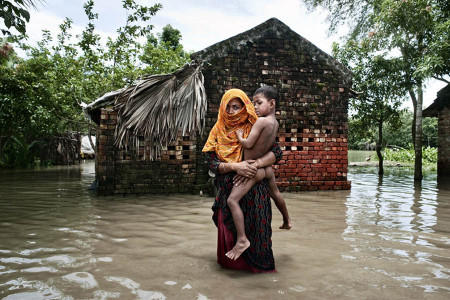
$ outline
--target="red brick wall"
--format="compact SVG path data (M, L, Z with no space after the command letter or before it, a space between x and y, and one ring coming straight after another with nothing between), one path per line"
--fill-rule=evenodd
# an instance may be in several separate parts
M161 151L161 160L149 161L150 147L141 137L139 143L139 151L137 151L137 144L131 139L128 147L120 149L114 145L114 132L117 121L117 112L110 107L105 109L101 109L101 116L98 134L96 169L98 184L98 191L99 195L125 194L172 193L195 192L203 187L198 187L196 177L198 170L196 163L197 156L196 141L196 133L186 136L179 136L176 141Z

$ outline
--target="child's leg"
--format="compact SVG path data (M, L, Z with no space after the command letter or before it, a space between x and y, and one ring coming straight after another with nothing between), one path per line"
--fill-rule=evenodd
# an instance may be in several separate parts
M265 177L265 173L264 169L258 169L254 177L249 180L244 186L233 186L232 190L227 200L227 203L230 209L236 229L237 233L237 237L236 244L233 249L226 253L226 256L235 260L251 245L247 238L245 234L245 230L244 217L241 209L239 205L239 202L244 195L257 183Z
M289 216L286 204L276 184L276 181L275 176L273 170L271 166L267 166L269 167L265 167L266 178L269 180L269 190L271 198L273 199L277 207L281 213L283 217L283 224L278 228L283 229L290 229L292 226Z

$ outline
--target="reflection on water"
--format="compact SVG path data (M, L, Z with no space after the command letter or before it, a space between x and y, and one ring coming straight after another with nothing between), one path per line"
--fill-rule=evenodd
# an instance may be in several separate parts
M424 298L447 299L450 293L450 184L436 181L436 176L428 175L420 185L414 185L412 174L393 169L381 179L376 174L376 170L351 168L349 174L352 185L352 191L318 192L284 194L295 227L290 231L278 230L281 220L279 213L274 209L273 232L274 251L278 273L256 275L222 269L215 263L216 230L211 220L212 198L193 195L166 195L118 197L97 197L86 190L94 178L93 163L80 166L18 171L3 171L0 175L0 298L9 299L193 299L255 298L274 299L419 299Z
M380 178L372 169L358 169L356 173L351 174L352 186L351 196L346 200L347 212L346 222L348 226L343 233L343 238L350 243L352 249L342 256L369 270L384 275L383 281L394 279L400 286L410 288L422 288L424 292L450 292L450 237L449 233L450 225L450 185L448 179L437 184L435 175L428 176L421 182L414 182L412 172L401 173L391 172Z

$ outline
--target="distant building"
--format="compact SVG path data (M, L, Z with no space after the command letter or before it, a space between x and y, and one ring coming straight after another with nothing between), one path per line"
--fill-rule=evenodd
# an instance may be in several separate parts
M423 117L438 117L438 165L437 163L438 174L441 175L450 176L450 84L449 84L437 93L437 97L431 105L423 111Z
M99 124L97 148L97 163L96 170L100 194L159 193L197 191L206 188L208 179L208 168L202 150L209 131L215 123L221 98L224 92L231 88L241 88L251 97L254 91L262 85L270 85L276 87L280 93L280 103L277 109L277 118L280 124L280 130L277 139L284 152L284 157L275 168L278 184L282 191L349 189L351 184L347 179L347 160L348 102L351 83L351 73L333 58L293 31L279 20L273 18L253 28L191 55L192 59L204 62L202 73L205 78L204 84L208 100L205 135L200 136L196 131L187 136L180 136L176 142L162 151L161 159L154 161L142 161L143 154L137 155L136 149L119 149L114 146L114 131L117 120L117 113L112 105L111 97L90 106L89 112L93 120Z

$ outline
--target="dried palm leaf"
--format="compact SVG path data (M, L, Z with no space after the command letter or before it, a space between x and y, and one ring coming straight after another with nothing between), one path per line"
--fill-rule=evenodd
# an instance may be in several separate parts
M139 135L144 136L144 146L146 141L150 147L150 159L152 160L159 156L161 148L174 141L180 130L182 135L197 129L202 133L207 106L206 95L203 83L203 75L201 71L201 63L193 62L170 74L146 76L137 84L126 89L117 97L115 104L118 114L115 136L115 144L119 147L127 146L130 137L134 138L137 150L139 152Z

